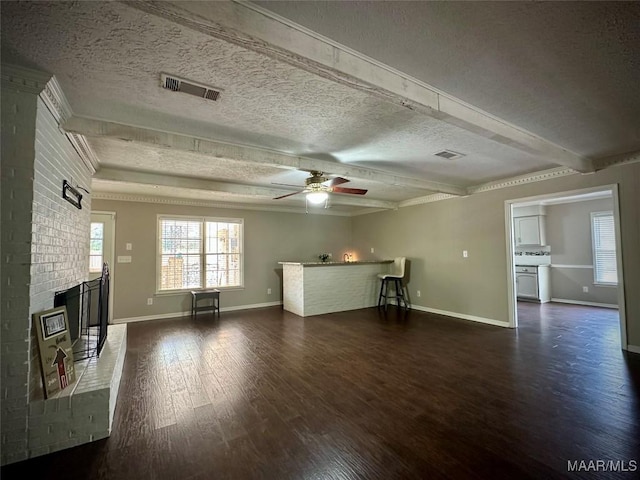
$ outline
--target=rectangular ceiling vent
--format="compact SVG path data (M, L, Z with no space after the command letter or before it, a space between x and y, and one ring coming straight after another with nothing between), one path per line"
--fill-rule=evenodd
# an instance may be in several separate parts
M465 156L465 155L454 151L448 150L443 150L441 151L433 154L436 156L447 159L448 160L454 160Z
M214 101L217 101L222 90L216 88L174 76L162 73L161 76L161 86L166 89L177 92L181 92L202 98Z

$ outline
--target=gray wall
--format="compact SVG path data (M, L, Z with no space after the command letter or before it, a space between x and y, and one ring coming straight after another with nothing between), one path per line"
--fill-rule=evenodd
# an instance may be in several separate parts
M613 210L613 200L610 198L547 206L546 213L547 241L551 248L551 290L552 298L617 305L617 287L594 285L591 221L590 213ZM583 286L588 287L589 293L582 292Z
M282 301L282 282L280 261L316 261L318 254L323 252L332 253L336 260L349 249L351 242L351 218L342 216L307 214L301 209L301 214L234 209L226 209L118 201L93 200L93 210L116 212L116 226L115 255L132 255L132 264L116 263L112 266L114 285L114 320L177 313L189 311L191 299L189 294L156 294L157 214L244 218L244 289L224 290L221 294L221 308L247 306ZM125 243L133 243L133 251L125 251ZM148 307L146 303L148 297L154 297L154 304ZM268 296L267 288L272 288L272 293Z
M508 318L507 271L505 223L505 201L544 194L563 192L601 185L618 184L619 188L623 255L629 344L640 347L640 297L634 293L640 291L640 177L640 162L608 168L590 175L573 175L486 192L463 198L457 198L389 211L359 216L353 219L353 246L361 257L384 258L405 255L412 264L408 286L411 299L415 305L506 322ZM469 250L469 259L462 258L462 249ZM369 253L371 247L375 247L375 255ZM422 296L418 299L416 290L421 290Z

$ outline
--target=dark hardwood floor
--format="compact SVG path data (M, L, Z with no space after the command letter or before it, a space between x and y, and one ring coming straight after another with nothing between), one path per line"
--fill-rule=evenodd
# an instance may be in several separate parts
M1 478L145 479L264 479L525 478L637 478L638 473L567 472L568 461L587 460L640 461L640 356L621 352L617 311L555 304L520 304L520 327L517 331L412 311L404 314L392 308L386 313L371 309L301 319L278 308L226 313L213 322L210 316L129 324L127 354L111 438L4 467Z

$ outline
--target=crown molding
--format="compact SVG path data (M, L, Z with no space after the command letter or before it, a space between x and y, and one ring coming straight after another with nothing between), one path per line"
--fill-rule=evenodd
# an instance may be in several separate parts
M58 82L55 76L52 76L45 86L40 95L45 104L51 112L59 126L73 115L71 107Z
M366 209L362 209L352 212L351 212L350 216L352 217L365 215L368 214L390 211L390 209L382 208L364 208ZM392 209L397 211L397 208Z
M79 155L84 165L93 176L99 168L99 160L84 136L70 133L65 133L70 142Z
M467 190L469 195L520 185L542 181L576 174L580 172L567 167L559 167L524 175L518 176L469 187Z
M52 75L44 72L16 65L3 63L1 66L1 76L2 86L17 91L31 93L36 95L41 93L45 88Z
M40 94L41 98L59 126L68 120L73 117L73 111L62 89L55 76L52 76ZM78 154L85 167L91 175L95 174L99 165L99 160L83 135L63 131L70 142Z
M640 161L640 150L625 153L606 157L594 160L594 164L597 170L601 170L613 166L628 164L638 162Z
M172 205L201 207L243 210L266 211L286 213L303 214L307 213L304 209L293 207L276 207L246 203L226 203L202 201L190 199L184 199L169 197L163 197L105 192L99 192L94 190L92 194L92 200L101 200L118 201ZM331 209L312 209L309 213L334 216L352 216L352 212L345 212L331 211Z
M423 204L444 200L452 198L460 198L460 197L453 195L442 193L438 193L429 195L426 196L418 197L400 202L398 207L405 207Z

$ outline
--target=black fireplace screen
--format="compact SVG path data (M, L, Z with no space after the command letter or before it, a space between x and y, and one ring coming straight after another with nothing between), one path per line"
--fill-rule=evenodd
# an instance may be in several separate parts
M104 263L101 276L93 280L85 282L55 294L54 307L66 306L69 323L69 327L75 361L86 359L100 354L107 336L107 332L109 312L109 271L108 264Z

